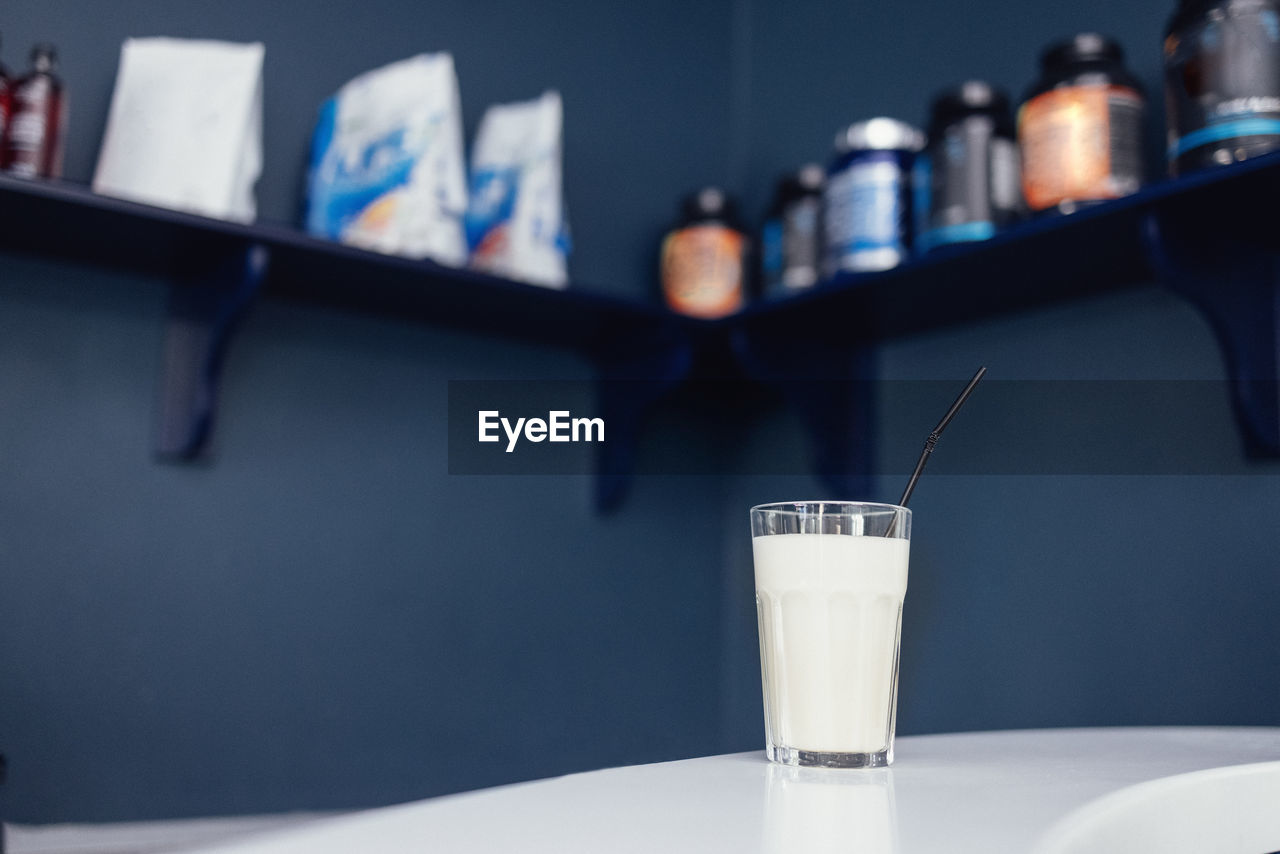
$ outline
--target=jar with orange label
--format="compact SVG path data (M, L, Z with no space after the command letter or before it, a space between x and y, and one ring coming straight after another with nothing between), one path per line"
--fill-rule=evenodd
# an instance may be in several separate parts
M1142 133L1145 99L1137 79L1124 67L1122 48L1116 41L1095 33L1085 33L1047 48L1041 56L1041 78L1031 90L1018 112L1017 127L1025 201L1031 210L1068 213L1084 205L1128 195L1140 188L1143 174Z
M691 316L711 319L725 316L741 309L744 299L744 257L746 245L733 201L719 188L707 187L685 199L679 224L664 240L661 252L661 276L663 295L668 306L674 311Z

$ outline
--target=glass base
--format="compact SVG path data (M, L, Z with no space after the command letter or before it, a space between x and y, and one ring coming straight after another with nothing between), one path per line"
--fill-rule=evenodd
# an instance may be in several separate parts
M879 752L822 752L808 751L782 746L766 745L766 754L769 761L790 766L839 768L867 768L886 767L893 762L893 746Z

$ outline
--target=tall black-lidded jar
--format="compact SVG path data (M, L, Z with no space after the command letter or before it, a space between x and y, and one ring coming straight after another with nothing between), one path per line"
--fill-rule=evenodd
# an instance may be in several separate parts
M1244 160L1280 148L1280 3L1275 0L1181 0L1168 26L1164 43L1165 85L1169 167L1172 174L1183 174L1197 169Z
M1021 208L1020 173L1014 127L1008 96L986 82L973 80L939 94L932 103L926 151L916 161L913 183L916 195L914 205L917 220L914 249L920 253L947 244L987 239L1016 219Z
M821 220L825 169L820 165L810 163L778 181L771 207L761 230L760 249L761 291L768 295L790 292L814 286L821 276L822 258Z
M1041 57L1041 77L1028 93L1018 112L1018 135L1022 161L1024 198L1031 211L1055 210L1067 213L1085 204L1121 197L1135 192L1142 184L1142 120L1146 103L1139 83L1124 65L1123 49L1116 41L1096 33L1083 33L1045 49Z

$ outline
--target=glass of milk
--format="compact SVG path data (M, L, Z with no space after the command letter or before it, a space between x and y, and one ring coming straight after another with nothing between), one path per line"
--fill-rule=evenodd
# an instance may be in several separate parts
M751 509L751 516L768 759L788 765L839 767L886 767L893 759L901 614L907 582L911 512L903 506L871 503L804 501L761 505Z

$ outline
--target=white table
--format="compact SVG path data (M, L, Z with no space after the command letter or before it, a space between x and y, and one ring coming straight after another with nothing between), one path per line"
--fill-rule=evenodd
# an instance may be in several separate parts
M894 767L869 771L792 769L770 764L757 752L606 770L434 799L319 821L304 827L203 849L220 854L323 854L327 852L552 852L556 854L634 852L649 854L843 851L864 854L1002 854L1061 854L1147 851L1250 854L1280 851L1280 728L1162 728L1026 731L899 738Z

